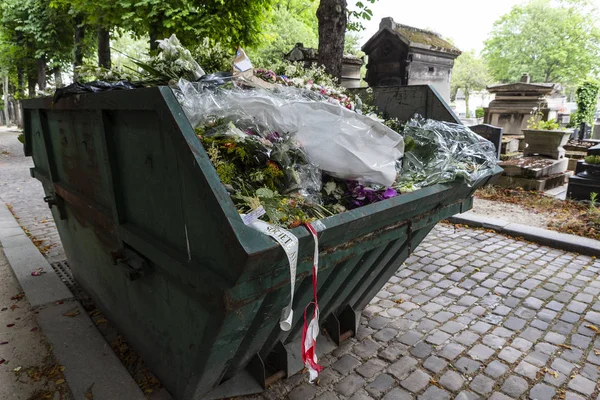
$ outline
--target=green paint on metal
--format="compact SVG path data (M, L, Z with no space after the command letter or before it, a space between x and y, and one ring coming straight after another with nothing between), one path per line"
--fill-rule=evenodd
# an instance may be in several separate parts
M290 332L279 331L278 320L281 309L289 300L289 272L285 254L273 240L245 226L170 88L164 87L81 95L61 99L56 105L49 99L24 100L25 150L34 158L34 176L42 182L46 195L56 197L64 213L62 220L56 206L52 210L72 271L82 286L140 354L176 399L196 399L244 369L258 354L265 361L274 349L286 349L299 336L304 306L312 297L311 273L313 240L303 227L292 231L300 240L293 327ZM324 219L326 229L320 233L320 300L322 322L330 316L341 317L345 309L361 310L439 220L470 208L473 189L488 181L487 177L471 188L460 182L437 185ZM146 265L143 275L131 280L126 267L135 262Z

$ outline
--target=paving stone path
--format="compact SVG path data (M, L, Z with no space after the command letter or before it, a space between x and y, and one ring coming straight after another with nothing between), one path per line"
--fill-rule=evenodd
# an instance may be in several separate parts
M600 328L600 260L505 237L496 233L439 224L365 310L358 333L320 361L324 368L317 385L308 385L306 375L299 374L276 383L263 394L245 398L302 400L367 399L494 399L594 399L599 400L600 338L591 326ZM27 175L30 161L21 156L19 145L7 144L17 135L0 130L0 154L0 172L0 200L11 204L22 225L36 237L54 245L49 259L64 257L49 211L42 199L41 185Z
M495 399L599 399L600 338L591 326L600 326L600 260L505 237L494 233L439 224L365 310L357 337L350 340L324 359L325 368L318 386L307 385L305 376L294 377L275 385L261 396L267 399L283 398L286 394L293 400L316 398L322 400L349 398L353 400L372 399Z
M0 201L8 205L19 220L20 225L27 229L37 247L41 250L50 262L60 261L65 259L64 253L51 211L48 206L43 200L44 194L41 183L30 176L30 168L34 166L31 157L25 157L23 153L23 146L17 139L19 132L0 127Z

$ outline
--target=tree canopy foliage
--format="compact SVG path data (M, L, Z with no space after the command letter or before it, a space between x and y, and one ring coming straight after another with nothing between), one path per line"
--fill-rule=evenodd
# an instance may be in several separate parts
M29 95L34 95L36 89L45 91L47 78L51 81L55 77L54 85L59 85L64 71L72 74L75 80L82 66L96 64L105 68L111 68L111 59L123 60L111 53L111 40L126 37L132 40L146 40L148 51L155 49L157 40L176 34L182 44L207 63L209 69L218 69L239 44L247 48L256 65L278 63L299 41L306 47L323 47L321 54L324 64L341 63L346 27L350 30L360 28L360 19L371 19L372 13L367 6L377 0L352 0L350 10L344 0L113 0L0 0L0 73L9 77L12 93L21 93L27 83L29 87ZM345 49L357 51L356 37L350 36ZM333 18L338 21L335 32L327 32L327 22ZM319 30L317 12L320 8L327 11L320 14L323 27ZM336 56L327 51L334 48ZM334 7L323 8L324 3Z
M487 67L481 58L477 57L473 51L468 52L463 52L455 61L451 79L451 98L455 98L458 90L462 89L465 96L467 115L469 115L469 98L472 92L484 90L493 80L489 73Z
M267 23L263 26L262 39L258 46L253 46L248 52L255 65L270 66L282 61L284 54L288 53L297 43L302 43L306 47L316 48L318 44L318 35L316 21L316 10L318 2L310 0L278 0L275 5L271 16Z
M494 78L502 82L518 81L523 73L529 73L533 82L558 82L568 85L579 85L588 75L598 73L600 66L600 30L596 24L597 12L589 0L562 0L557 2L549 0L532 0L524 5L518 5L496 22L489 38L486 42L483 55Z

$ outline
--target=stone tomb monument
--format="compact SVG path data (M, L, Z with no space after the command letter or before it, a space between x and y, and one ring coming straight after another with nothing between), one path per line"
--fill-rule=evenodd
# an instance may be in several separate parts
M493 85L487 88L489 92L495 94L495 98L484 111L484 123L504 128L503 149L502 154L509 154L524 150L525 146L523 131L527 128L528 121L535 109L541 112L543 121L547 119L549 112L548 103L546 97L561 90L561 86L554 83L531 83L529 75L524 73L520 82L507 84Z
M535 131L525 130L525 139L527 147L524 154L512 158L499 164L504 169L504 173L498 180L497 184L506 187L521 187L527 190L545 191L564 185L571 172L567 172L569 159L565 158L564 142L568 139L568 133L564 131Z
M370 87L430 84L446 102L450 102L450 86L451 74L455 59L460 55L461 51L437 33L397 23L390 17L381 19L379 30L361 47L368 57L367 71L365 79Z
M570 177L567 192L567 197L576 200L590 200L591 194L595 192L600 196L600 164L588 164L583 160L579 160L576 167L575 176ZM589 148L587 154L600 156L600 144Z

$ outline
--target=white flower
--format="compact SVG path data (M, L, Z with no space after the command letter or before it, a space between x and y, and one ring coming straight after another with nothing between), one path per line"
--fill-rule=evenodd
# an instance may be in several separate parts
M337 189L337 185L335 182L331 181L329 182L328 182L324 185L324 189L327 194L330 195Z

